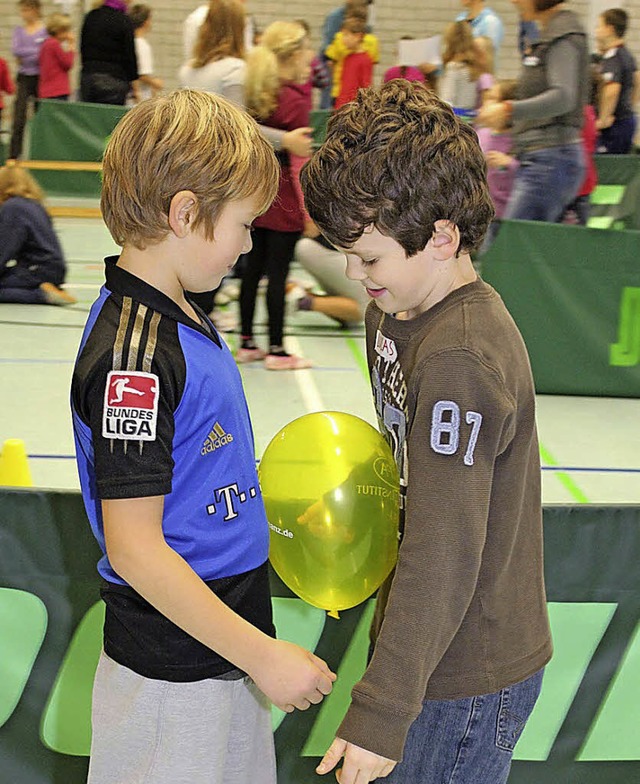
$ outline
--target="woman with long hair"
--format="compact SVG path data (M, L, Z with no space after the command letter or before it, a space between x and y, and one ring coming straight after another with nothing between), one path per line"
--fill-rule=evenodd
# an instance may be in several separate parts
M245 12L243 4L237 0L216 0L211 3L206 17L199 31L192 58L179 69L179 81L181 86L218 94L239 105L243 104L244 82L246 67L244 59L244 44Z

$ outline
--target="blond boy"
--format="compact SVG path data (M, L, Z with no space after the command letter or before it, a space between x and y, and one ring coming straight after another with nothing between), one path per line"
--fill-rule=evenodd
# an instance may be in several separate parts
M276 782L269 701L286 710L305 709L330 692L334 676L323 661L295 645L274 639L267 571L268 528L255 468L253 436L240 380L233 358L209 320L184 294L215 289L240 255L251 248L250 226L254 218L266 210L277 190L278 164L252 119L220 97L185 89L140 103L120 121L105 151L102 202L103 218L123 252L106 260L106 283L90 313L79 351L72 383L73 421L81 486L91 526L104 554L99 564L106 610L104 646L94 685L93 730L89 783L97 784L134 780L151 784L246 782Z

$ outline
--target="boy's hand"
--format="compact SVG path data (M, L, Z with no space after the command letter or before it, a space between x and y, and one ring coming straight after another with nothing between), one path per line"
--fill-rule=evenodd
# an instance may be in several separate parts
M266 655L262 657L256 668L249 673L258 687L277 707L289 713L295 709L306 710L313 704L317 704L331 692L333 683L337 676L332 672L324 661L311 652L292 643L281 640L272 640Z
M339 738L335 738L316 770L318 774L322 775L334 769L342 757L344 757L343 767L336 772L336 779L341 784L364 784L389 775L397 764L396 762Z

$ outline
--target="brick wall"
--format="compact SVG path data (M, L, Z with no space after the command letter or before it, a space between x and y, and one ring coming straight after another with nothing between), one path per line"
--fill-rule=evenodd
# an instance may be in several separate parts
M375 31L381 43L381 62L377 70L378 79L386 68L395 63L397 41L402 35L425 36L439 34L461 9L460 0L431 0L425 3L414 0L375 0L376 18ZM167 88L175 87L178 68L182 63L182 46L181 25L187 14L199 4L199 0L149 0L154 10L153 29L149 40L153 48L156 72L164 79ZM312 28L314 48L319 45L322 22L327 12L339 5L339 0L251 0L247 0L247 8L261 28L277 19L305 18ZM517 37L517 15L511 0L491 0L490 5L501 17L505 26L505 38L501 50L498 76L514 77L518 70ZM12 29L20 20L14 0L0 0L0 54L12 64L10 50ZM628 44L640 63L640 0L625 0L631 19L630 28L627 37ZM590 26L590 0L570 0L569 6L579 12L586 26ZM61 7L48 0L44 0L43 7L45 15ZM71 6L71 12L79 28L81 20L81 6ZM73 83L77 85L77 74L74 73ZM612 0L610 6L616 6L616 0Z

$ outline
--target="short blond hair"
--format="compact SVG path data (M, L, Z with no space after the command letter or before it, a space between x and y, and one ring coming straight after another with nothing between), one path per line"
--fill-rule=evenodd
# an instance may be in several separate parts
M46 21L46 29L48 34L54 37L62 32L66 32L71 29L72 24L70 15L55 12L51 14Z
M279 168L273 149L262 136L256 123L247 113L222 97L196 90L182 89L144 101L129 111L116 126L104 153L101 207L104 220L116 243L122 245L129 244L141 249L161 241L169 232L168 213L172 198L180 191L191 190L199 201L193 225L196 230L202 227L206 239L213 239L215 223L226 202L254 197L258 214L266 211L277 193Z
M30 173L19 165L5 165L0 168L0 205L4 204L9 198L16 196L32 199L39 202L43 201L43 194L42 190Z

